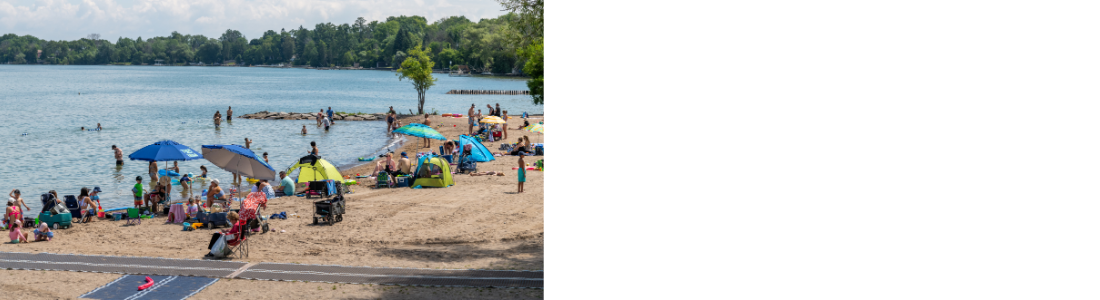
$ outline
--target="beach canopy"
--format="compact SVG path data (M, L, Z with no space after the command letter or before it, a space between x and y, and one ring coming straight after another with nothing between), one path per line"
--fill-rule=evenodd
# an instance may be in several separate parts
M394 130L393 133L402 134L417 137L440 140L447 140L444 136L437 131L426 125L421 124L417 123L413 123L404 126L400 128Z
M163 140L144 147L132 153L128 156L130 160L151 161L185 161L189 160L202 159L203 155L186 146L170 140Z
M494 156L487 147L486 147L476 139L465 135L460 135L459 140L459 149L465 149L465 145L469 144L472 145L471 155L467 158L477 162L484 162L491 161L495 160Z
M302 183L330 179L340 181L342 177L337 168L327 161L317 156L311 154L300 158L298 162L287 169L288 175L295 170L300 170L296 183Z
M220 168L232 173L258 179L266 179L272 181L278 180L278 174L271 166L266 163L251 150L239 145L203 145L202 150L203 156L209 161Z
M454 181L450 170L448 161L436 155L426 155L420 158L417 168L414 173L414 178L413 186L430 187L448 187L454 185Z

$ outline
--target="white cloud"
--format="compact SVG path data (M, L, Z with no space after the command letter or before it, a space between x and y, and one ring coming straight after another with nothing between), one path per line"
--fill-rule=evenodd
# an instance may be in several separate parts
M492 18L503 14L498 3L492 0L417 0L413 1L379 0L350 1L344 0L133 0L0 0L0 34L13 33L20 35L29 34L47 40L69 40L81 38L90 33L100 33L103 39L115 40L120 36L134 38L138 37L165 36L175 31L185 34L200 34L216 38L227 29L239 30L250 38L260 37L264 31L297 28L301 26L312 29L315 24L329 22L336 24L353 23L357 17L382 21L388 16L411 15L424 16L430 23L445 17L462 15L474 21L484 18Z

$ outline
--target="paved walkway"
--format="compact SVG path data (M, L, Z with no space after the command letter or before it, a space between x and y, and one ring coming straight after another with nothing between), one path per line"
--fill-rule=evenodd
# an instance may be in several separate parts
M543 271L478 270L353 267L348 266L265 263L251 264L243 262L211 260L183 259L38 253L0 252L0 268L11 269L77 271L137 275L194 276L216 278L236 278L281 281L295 281L412 286L441 286L519 288L543 288Z

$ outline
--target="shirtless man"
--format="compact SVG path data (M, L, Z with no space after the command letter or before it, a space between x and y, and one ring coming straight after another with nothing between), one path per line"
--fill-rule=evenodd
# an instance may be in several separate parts
M399 175L404 174L410 174L411 172L411 162L409 158L406 153L407 152L402 152L401 154L402 158L398 160L398 168L397 172Z
M116 166L120 166L123 165L122 154L122 150L115 145L112 145L112 149L114 150L114 156L116 160Z
M431 121L429 115L430 114L424 114L424 120L422 124L431 127ZM422 138L422 139L426 145L426 149L431 147L430 143L430 139L426 138Z
M475 122L474 116L475 104L471 104L471 106L467 114L469 122L468 136L472 136L473 134L473 129Z
M227 122L231 122L233 114L233 112L231 106L229 106L227 111L226 118Z
M216 129L219 128L220 128L221 116L220 111L216 111L215 115L213 117L214 122Z

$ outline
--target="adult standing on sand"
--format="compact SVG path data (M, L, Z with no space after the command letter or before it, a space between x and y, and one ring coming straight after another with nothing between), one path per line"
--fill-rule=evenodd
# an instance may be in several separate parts
M112 145L112 149L114 150L114 156L116 160L116 166L120 166L124 164L122 158L123 153L122 153L121 149L116 146L117 145Z
M386 131L387 133L394 130L394 122L397 121L396 114L394 111L390 110L390 111L386 113Z
M426 113L425 115L424 113L424 120L422 124L428 126L430 129L431 125L430 115ZM422 139L426 145L426 149L431 147L430 143L430 139L426 138L422 138Z
M508 137L508 128L507 123L508 115L506 110L505 110L501 113L501 117L505 122L502 126L502 139L507 139Z
M231 106L229 106L227 110L226 119L227 122L231 122L232 120L233 112Z
M151 182L155 183L158 182L158 167L156 162L154 161L150 161L149 166L149 173L151 180Z
M495 116L500 117L502 117L502 113L501 108L499 103L496 103L496 107L494 111L495 112Z
M494 116L495 115L494 110L491 104L487 104L488 112L488 113L490 116Z
M475 124L475 118L474 114L475 110L475 104L471 104L471 106L467 113L469 124L468 136L472 136L473 134L473 128Z

